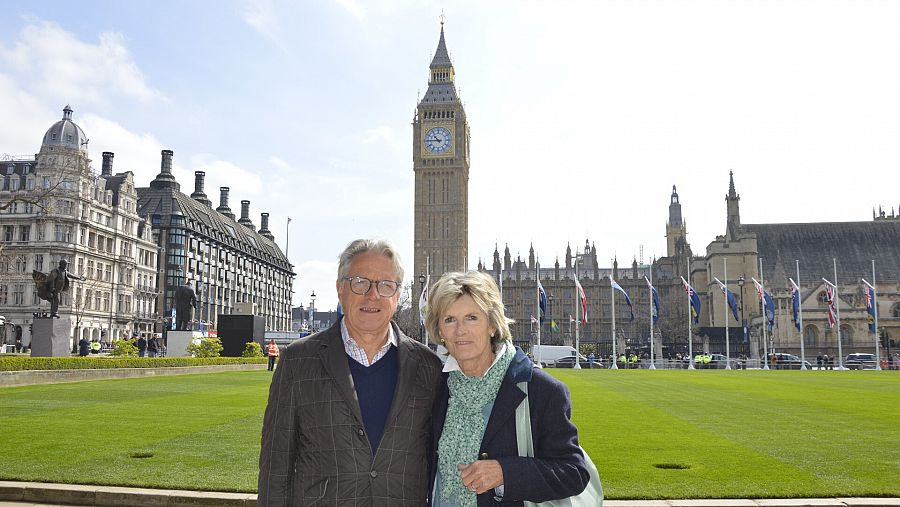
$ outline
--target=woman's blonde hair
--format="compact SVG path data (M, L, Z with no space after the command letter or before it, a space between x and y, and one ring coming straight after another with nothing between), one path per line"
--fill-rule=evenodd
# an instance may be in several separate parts
M490 327L496 330L491 337L491 348L495 353L502 342L511 342L512 338L509 325L515 321L505 316L505 310L499 290L493 278L486 273L472 270L464 272L447 272L432 286L428 295L428 305L425 326L429 333L431 341L436 344L441 343L440 328L441 317L449 306L463 295L469 295L480 309L487 315Z

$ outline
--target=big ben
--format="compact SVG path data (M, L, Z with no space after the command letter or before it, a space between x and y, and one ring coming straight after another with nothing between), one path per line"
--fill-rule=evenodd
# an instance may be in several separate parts
M418 105L413 123L413 151L415 182L414 280L424 274L430 275L432 283L444 272L467 269L468 247L468 200L469 146L470 132L464 109L456 91L454 80L454 69L446 47L442 22L439 42L430 66L428 89ZM421 291L421 286L416 283L416 298Z

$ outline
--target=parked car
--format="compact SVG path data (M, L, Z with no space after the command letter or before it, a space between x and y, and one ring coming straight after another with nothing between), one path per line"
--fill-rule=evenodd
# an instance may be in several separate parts
M843 364L849 369L876 369L876 358L874 354L868 353L850 353Z
M705 366L710 369L726 369L726 365L730 364L731 369L739 369L739 364L737 358L731 358L729 362L727 357L723 354L710 354L710 360L709 364Z
M568 356L557 359L553 365L557 368L573 368L575 363L575 356ZM579 362L580 367L584 369L591 368L604 368L601 364L597 362L591 362L586 359L583 356Z
M770 362L770 367L776 369L801 369L801 358L793 354L781 353L775 353L774 355L776 359ZM813 365L808 361L803 361L802 365L805 365L806 369L811 370Z

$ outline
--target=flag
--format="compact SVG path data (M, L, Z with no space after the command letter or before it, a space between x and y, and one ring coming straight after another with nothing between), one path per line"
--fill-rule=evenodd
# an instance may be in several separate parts
M768 331L770 332L773 330L775 319L775 307L773 299L770 293L766 292L764 294L764 310L768 327Z
M699 324L699 316L701 308L701 302L699 297L696 292L684 278L682 277L683 286L685 291L689 296L691 307L691 313L693 320L694 324Z
M626 304L628 305L631 312L631 321L635 320L634 319L634 315L632 302L629 296L625 290L614 280L610 277L611 283L611 287L621 292L624 296L626 300Z
M866 292L865 296L866 298L866 302L868 326L870 332L876 332L875 323L876 316L875 299L875 293L874 288L866 286Z
M795 324L795 326L798 331L801 331L801 324L799 316L800 312L800 289L795 282L791 279L789 279L791 283L792 305L792 319Z
M538 320L533 315L530 316L531 320L531 324L539 323L538 322Z
M288 226L290 224L292 219L290 218L292 217L287 217L287 222Z
M716 278L715 279L726 298L727 303L731 310L734 317L736 321L740 321L736 298L735 298L733 293L727 288L727 286Z
M574 323L575 321L574 317L570 314L569 317L570 323Z
M581 321L583 325L587 325L587 312L588 308L585 294L581 285L576 276L575 280L576 288L581 302L582 310L582 319Z
M538 278L537 283L539 302L539 318L541 323L543 323L547 312L548 300L546 292L543 287L539 279Z
M428 275L422 291L420 295L419 303L420 321L421 325L425 326L425 320L427 312L428 293L429 287L430 275Z
M826 301L828 312L828 327L834 329L836 322L836 315L835 298L834 289L831 285L826 283L825 291L826 295Z
M653 323L657 322L659 318L660 307L658 293L656 288L650 283L649 279L646 276L644 277L651 291L652 304L651 309L651 316Z
M556 320L551 320L551 330L558 330L558 327L555 321Z

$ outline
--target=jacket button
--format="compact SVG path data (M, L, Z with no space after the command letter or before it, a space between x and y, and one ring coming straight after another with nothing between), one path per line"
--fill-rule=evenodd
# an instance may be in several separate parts
M372 478L376 478L378 474L376 470L372 470L370 473L370 475Z

